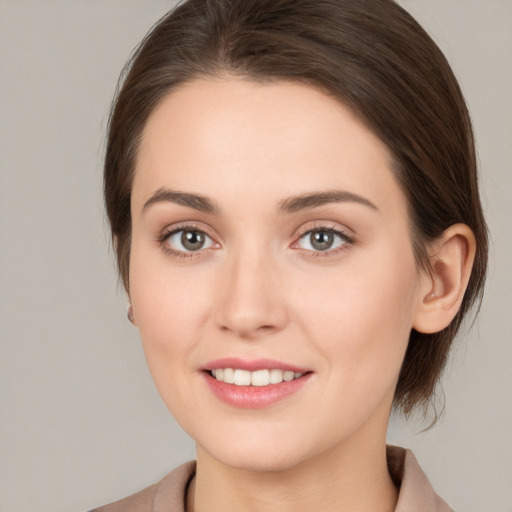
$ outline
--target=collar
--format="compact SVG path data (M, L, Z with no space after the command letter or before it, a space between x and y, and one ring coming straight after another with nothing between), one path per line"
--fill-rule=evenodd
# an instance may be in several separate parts
M393 481L399 490L399 496L395 512L454 512L435 492L411 451L395 446L387 446L387 452L388 468ZM184 512L184 505L187 488L195 473L196 467L196 461L191 461L178 467L156 484L126 499L106 507L96 510L96 512L140 512Z
M387 451L388 467L392 480L399 489L399 496L395 511L396 512L453 512L446 502L437 495L418 463L412 451L394 446L388 446Z

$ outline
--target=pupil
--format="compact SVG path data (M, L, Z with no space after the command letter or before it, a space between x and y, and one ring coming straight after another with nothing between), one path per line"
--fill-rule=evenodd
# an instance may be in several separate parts
M323 231L313 232L310 237L310 241L312 246L316 249L321 251L329 249L332 245L333 241L333 237L332 233L330 233Z
M197 231L184 231L181 238L181 241L184 247L192 251L200 249L204 244L204 238L203 234Z

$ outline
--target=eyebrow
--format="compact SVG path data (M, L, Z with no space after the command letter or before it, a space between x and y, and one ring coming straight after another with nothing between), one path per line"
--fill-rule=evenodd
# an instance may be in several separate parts
M289 214L304 210L321 206L332 203L357 203L377 211L379 210L371 201L357 194L351 192L340 190L328 190L330 191L308 193L283 200L279 202L277 210L279 214ZM143 210L147 209L154 204L165 202L170 202L195 209L202 212L215 215L221 215L221 209L216 202L204 196L199 194L177 191L165 188L160 188L144 203Z
M309 193L284 200L279 203L278 208L278 212L282 214L287 214L325 205L331 203L357 203L372 209L378 211L377 206L367 199L351 192L340 190L332 190L323 192Z
M143 210L147 209L155 203L170 202L195 209L202 212L215 215L219 215L221 211L220 207L212 200L204 196L197 194L171 190L166 188L160 188L144 203Z

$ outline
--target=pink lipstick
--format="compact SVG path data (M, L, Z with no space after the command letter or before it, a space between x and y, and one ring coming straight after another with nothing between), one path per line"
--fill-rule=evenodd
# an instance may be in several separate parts
M211 391L222 401L232 406L240 408L260 408L270 405L287 397L297 392L304 386L313 373L306 369L271 359L245 360L234 358L226 358L213 361L207 364L203 369L204 378Z

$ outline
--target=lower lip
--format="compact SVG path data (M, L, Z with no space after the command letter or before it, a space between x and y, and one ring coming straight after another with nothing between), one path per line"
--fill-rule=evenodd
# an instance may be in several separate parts
M278 384L271 384L267 386L239 386L219 381L212 377L209 373L205 372L205 379L212 392L222 401L234 407L249 409L256 409L263 408L279 401L299 391L309 379L310 373L304 375L292 381L284 381Z

